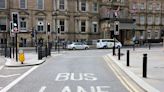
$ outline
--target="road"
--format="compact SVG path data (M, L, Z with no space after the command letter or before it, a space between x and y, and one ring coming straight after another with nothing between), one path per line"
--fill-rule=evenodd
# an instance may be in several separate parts
M112 52L111 49L107 49L109 50L83 50L71 51L67 51L59 56L55 57L49 57L45 63L41 65L37 66L33 66L28 70L32 70L17 83L13 81L13 85L12 83L10 84L14 86L8 86L8 92L129 92L122 84L107 64L103 58L103 56L107 54Z

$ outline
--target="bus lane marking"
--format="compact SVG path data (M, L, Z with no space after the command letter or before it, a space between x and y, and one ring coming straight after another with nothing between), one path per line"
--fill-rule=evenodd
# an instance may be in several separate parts
M47 87L46 86L42 86L39 91L40 92L44 92Z

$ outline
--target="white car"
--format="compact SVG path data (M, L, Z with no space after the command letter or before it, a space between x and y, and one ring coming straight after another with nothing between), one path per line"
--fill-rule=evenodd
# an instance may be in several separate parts
M89 46L81 42L74 42L72 43L67 45L67 49L74 49L72 50L81 49L89 49Z
M98 39L96 45L97 48L112 48L114 45L114 39ZM122 47L121 41L120 43L116 38L115 40L115 47L118 48Z

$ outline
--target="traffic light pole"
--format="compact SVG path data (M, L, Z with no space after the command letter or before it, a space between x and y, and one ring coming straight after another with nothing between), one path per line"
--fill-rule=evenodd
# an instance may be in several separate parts
M15 45L14 47L14 37L12 37L13 44L12 48L13 46L13 59L14 57L14 53L15 55L14 49Z
M113 48L114 52L113 50L114 54L112 55L116 55L115 52L115 33L114 35L114 50Z
M16 34L16 60L18 63L18 51L17 40L17 32Z

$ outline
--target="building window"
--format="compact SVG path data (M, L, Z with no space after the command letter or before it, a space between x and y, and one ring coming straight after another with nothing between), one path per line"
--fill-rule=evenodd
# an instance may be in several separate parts
M92 32L97 33L98 31L98 26L97 22L93 22L92 25Z
M19 3L21 9L26 9L27 7L27 0L19 0L20 5Z
M159 38L159 34L158 31L155 31L154 37L156 38L154 39L158 39Z
M81 3L81 11L86 11L86 0L82 0Z
M162 17L162 25L164 25L164 17Z
M137 3L132 3L132 9L135 9L133 10L137 9Z
M28 31L26 29L27 27L27 23L25 18L23 17L21 18L20 19L20 30L23 31Z
M143 15L141 16L140 17L140 24L143 24L141 25L145 24L145 16Z
M161 5L162 4L158 3L156 5L156 10L161 10Z
M81 21L81 32L86 32L86 22L85 21Z
M98 4L97 3L93 3L93 12L98 12Z
M153 17L152 16L148 16L147 24L152 25L153 23Z
M37 9L42 10L44 9L44 0L37 0Z
M0 9L5 9L6 7L6 0L0 0Z
M148 6L148 10L152 10L153 8L152 3L149 3Z
M160 24L160 18L161 17L157 16L155 18L155 24L158 25Z
M38 18L38 22L37 27L38 32L43 32L44 30L44 23L43 18Z
M151 30L148 30L147 35L147 39L151 39Z
M60 22L59 26L60 24L60 31L63 31L64 33L65 29L65 24L64 20L60 20L59 24Z
M140 8L141 10L145 9L145 4L144 3L140 3Z
M65 8L65 4L64 0L59 0L59 9L64 10Z
M0 31L6 31L6 25L7 21L6 23L7 19L2 17L1 19L0 17Z

